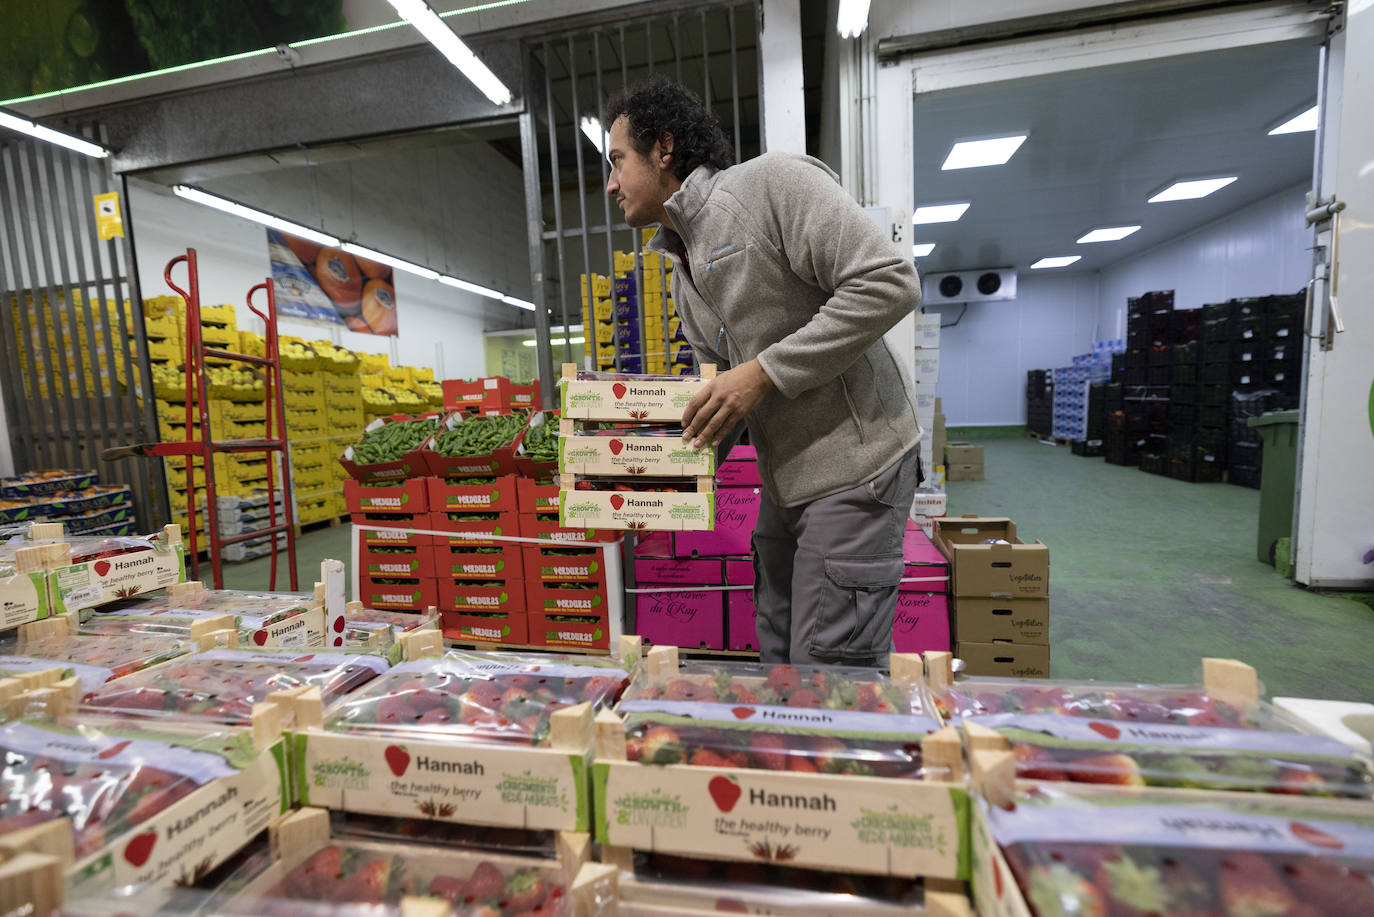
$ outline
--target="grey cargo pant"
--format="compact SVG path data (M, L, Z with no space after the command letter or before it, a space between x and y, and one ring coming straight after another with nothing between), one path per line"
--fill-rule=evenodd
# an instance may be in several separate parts
M919 475L918 447L913 449L872 480L851 489L797 507L783 508L772 503L765 489L753 541L758 636L762 662L887 666L897 591L903 571L902 541Z

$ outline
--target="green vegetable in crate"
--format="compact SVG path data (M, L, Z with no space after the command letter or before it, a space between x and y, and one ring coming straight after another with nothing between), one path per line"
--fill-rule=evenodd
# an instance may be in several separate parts
M525 426L525 417L520 414L478 416L464 420L451 429L444 431L434 440L433 449L440 454L449 457L483 456L492 454L494 450L512 443Z
M531 426L523 442L526 458L536 462L558 462L558 439L559 433L555 424L546 420L543 424Z
M358 444L353 447L353 461L361 465L368 465L399 460L405 454L417 448L439 428L438 419L430 418L385 424L365 434Z

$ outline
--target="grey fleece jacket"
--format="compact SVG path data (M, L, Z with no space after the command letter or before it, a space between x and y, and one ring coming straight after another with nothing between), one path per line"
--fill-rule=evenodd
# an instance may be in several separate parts
M695 169L664 205L675 231L663 225L647 247L681 263L673 273L672 293L684 331L700 363L715 362L722 370L756 358L776 387L747 418L751 441L758 448L761 480L778 506L797 506L855 487L883 472L916 444L922 434L916 419L912 381L881 336L918 306L922 292L912 258L903 256L841 186L835 173L817 159L788 153L769 153L722 171L704 165Z

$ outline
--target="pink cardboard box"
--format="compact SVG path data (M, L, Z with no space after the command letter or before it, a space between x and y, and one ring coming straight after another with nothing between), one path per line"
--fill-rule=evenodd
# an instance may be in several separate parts
M674 554L679 557L736 555L750 553L751 539L761 506L761 490L757 487L722 487L716 493L716 509L715 530L707 532L673 532Z
M751 556L741 558L725 558L725 584L730 585L754 585L756 580L753 564Z
M634 550L635 557L652 557L667 558L673 556L671 537L668 532L655 532L651 533L638 535Z
M716 474L717 484L721 486L760 486L762 482L758 472L756 451L753 446L739 445L731 449L726 459L718 468Z
M709 585L716 586L724 584L723 561L717 558L661 558L637 556L634 563L635 582L639 585Z
M909 592L899 591L893 626L893 649L897 652L949 651L951 647L950 627L947 595L943 593Z
M636 595L636 632L648 643L655 645L672 645L687 648L724 649L724 621L722 591L671 591L667 592L641 592Z
M760 647L756 628L756 610L752 589L738 589L726 591L727 613L727 633L729 649L758 651Z
M934 545L922 529L909 522L908 527L904 533L903 550L904 565L903 580L899 585L899 590L906 592L949 592L949 570L948 561Z

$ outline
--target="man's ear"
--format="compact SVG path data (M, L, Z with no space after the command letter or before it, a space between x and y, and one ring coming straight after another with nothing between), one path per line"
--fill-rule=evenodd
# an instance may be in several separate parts
M656 149L658 153L658 162L661 168L671 168L671 164L674 145L674 140L672 134L665 132L656 144Z

